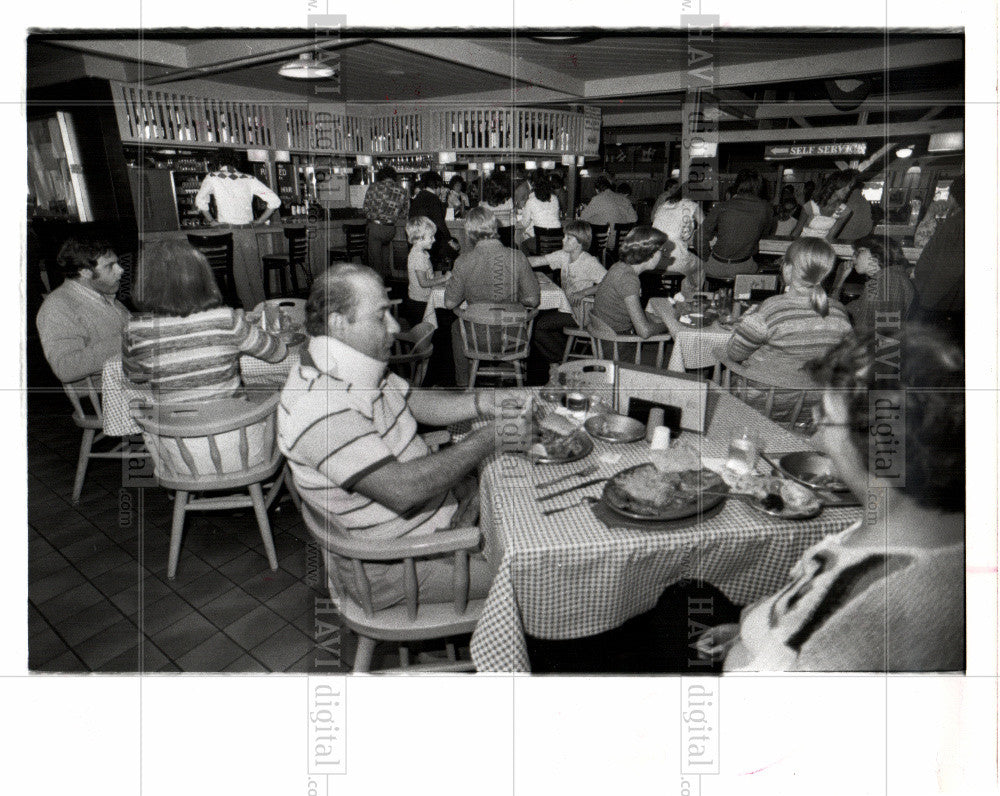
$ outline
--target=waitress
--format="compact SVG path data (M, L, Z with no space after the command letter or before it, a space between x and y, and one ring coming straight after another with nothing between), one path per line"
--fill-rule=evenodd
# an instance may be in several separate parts
M240 172L237 168L238 159L235 150L221 150L216 159L218 169L205 177L195 197L195 205L211 226L228 226L233 234L233 268L237 294L245 309L251 309L264 300L261 255L253 226L264 223L281 205L281 200L269 187L254 177ZM258 219L254 217L253 196L260 198L268 207ZM214 198L215 216L210 212L210 201Z

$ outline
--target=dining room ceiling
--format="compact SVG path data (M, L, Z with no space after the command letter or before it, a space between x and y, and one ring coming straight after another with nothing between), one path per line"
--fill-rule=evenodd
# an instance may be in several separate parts
M232 30L57 31L34 33L27 41L27 89L87 75L178 88L188 81L200 79L233 86L243 95L258 93L266 99L283 96L398 105L449 102L546 105L552 107L591 105L602 109L605 125L640 128L654 123L664 110L677 111L688 88L709 88L730 109L728 119L754 118L762 103L816 101L816 112L842 113L827 102L825 79L863 76L872 84L869 101L894 93L947 103L963 100L963 39L954 32L812 31L716 31L710 40L694 44L682 31L523 31L416 31L410 32L344 31L336 38L317 37L307 30ZM278 75L278 66L308 51L337 66L339 74L329 82L294 81ZM801 108L792 108L788 115L803 116Z

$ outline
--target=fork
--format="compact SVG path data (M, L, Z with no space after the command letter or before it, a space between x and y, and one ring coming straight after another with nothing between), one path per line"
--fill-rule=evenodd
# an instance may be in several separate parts
M544 489L558 484L566 480L576 477L584 477L596 473L599 468L599 465L592 465L580 470L545 482L539 483L535 485L535 489Z
M596 497L585 496L578 501L569 505L545 510L540 513L544 516L549 516L574 508L585 505L592 505L600 501L600 499Z

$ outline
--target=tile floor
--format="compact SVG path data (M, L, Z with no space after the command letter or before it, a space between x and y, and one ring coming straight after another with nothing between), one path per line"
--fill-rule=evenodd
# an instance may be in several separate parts
M176 580L167 580L166 565L172 504L166 491L156 486L124 489L121 460L91 460L80 502L72 506L70 497L81 433L71 422L69 402L61 394L31 394L27 428L29 549L29 669L44 672L334 672L349 669L357 642L348 630L314 636L317 618L328 624L336 621L324 604L322 562L295 507L287 500L271 510L272 528L280 569L270 572L251 510L191 514L188 518ZM379 645L374 666L398 666L396 647Z

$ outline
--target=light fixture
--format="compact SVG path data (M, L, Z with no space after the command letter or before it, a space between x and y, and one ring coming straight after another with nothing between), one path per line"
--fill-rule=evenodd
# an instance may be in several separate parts
M910 146L906 146L901 148L896 151L896 156L900 158L909 158L913 153L913 148Z
M554 169L556 165L555 161L550 160L546 161L541 161L541 168L544 170L550 170Z
M524 166L525 170L531 171L533 170L537 170L539 164L535 161L525 161Z
M336 68L322 61L314 53L301 53L297 60L285 63L279 69L279 76L299 80L315 80L331 78L336 74Z
M447 152L443 151L438 153L438 160L439 164L443 164L454 163L457 161L457 153L453 152Z
M783 171L783 177L789 177L794 176L794 169L792 168L785 168Z

